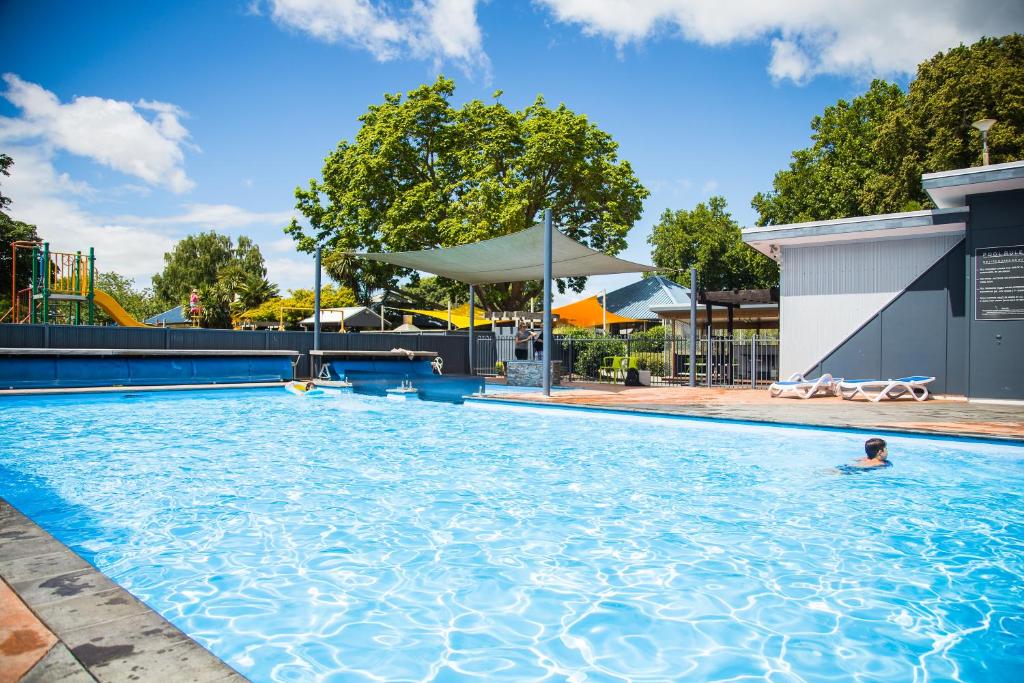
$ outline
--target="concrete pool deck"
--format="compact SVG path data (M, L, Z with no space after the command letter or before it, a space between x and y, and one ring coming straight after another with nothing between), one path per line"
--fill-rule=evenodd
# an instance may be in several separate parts
M571 383L562 386L574 390L557 392L548 398L539 393L505 393L486 400L512 401L533 404L557 404L698 417L822 427L900 432L1019 441L1024 442L1024 404L994 404L948 398L938 398L920 402L910 399L889 400L876 403L825 396L803 400L795 398L770 398L766 390L689 387L642 387L589 383Z
M247 680L111 580L110 580L0 497L0 683L82 683L136 681L240 682Z

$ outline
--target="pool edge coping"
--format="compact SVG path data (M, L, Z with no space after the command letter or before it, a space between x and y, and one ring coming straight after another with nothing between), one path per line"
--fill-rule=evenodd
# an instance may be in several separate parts
M852 425L844 426L823 425L819 423L747 418L736 418L702 415L684 411L673 412L631 407L578 404L551 403L527 399L516 399L504 397L490 397L484 396L468 396L464 398L464 403L500 403L522 407L583 411L589 411L630 416L641 416L705 422L719 422L773 427L820 430L847 433L851 432L972 442L1007 445L1024 446L1024 437L997 435L965 434L961 435L923 428L902 428L888 426L876 429Z
M6 545L36 543L31 552L0 560L0 578L40 623L56 637L57 643L25 674L25 679L37 673L54 651L63 648L81 670L96 680L120 679L109 667L131 670L131 675L157 675L178 670L184 664L195 664L194 681L231 681L244 682L248 679L153 609L95 567L4 498L0 496L0 530L22 527L12 538L3 539ZM97 598L102 594L107 601L105 605L128 605L132 613L122 614L123 610L113 607L103 614L103 606L83 605L77 610L66 610L66 604L76 599ZM17 563L35 564L52 566L50 572L36 567L19 579ZM75 644L78 640L98 628L104 629L103 635ZM140 621L145 621L145 628L133 628ZM60 618L47 613L57 609ZM123 644L116 644L118 635L122 636ZM93 644L107 639L103 646ZM67 666L67 656L62 663Z
M282 387L295 380L287 381L253 382L219 383L187 384L173 385L139 385L76 387L51 387L8 389L0 389L0 398L7 396L32 396L74 394L140 392L163 392L197 390L230 389L265 388Z

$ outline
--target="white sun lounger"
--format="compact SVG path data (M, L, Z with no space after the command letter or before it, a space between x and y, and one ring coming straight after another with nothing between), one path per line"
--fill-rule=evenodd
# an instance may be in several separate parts
M812 380L804 378L800 373L795 373L787 380L774 382L769 388L770 396L774 398L786 394L792 394L803 399L811 398L820 392L835 394L835 383L832 376L828 373L822 374L819 378Z
M866 379L848 380L843 380L838 383L838 390L843 399L849 400L860 396L873 402L878 402L884 398L891 399L896 399L908 393L917 401L925 401L930 393L925 385L935 380L935 377L921 376L909 376L903 378L884 380L870 380Z

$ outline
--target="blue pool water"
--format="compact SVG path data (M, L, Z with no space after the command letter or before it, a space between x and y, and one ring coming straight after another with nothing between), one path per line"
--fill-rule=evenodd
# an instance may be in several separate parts
M626 680L913 681L1009 681L1024 671L1024 448L1006 445L890 437L891 469L844 477L831 468L860 454L863 434L510 407L401 402L357 394L314 401L278 389L5 399L0 402L0 495L253 681L622 681Z

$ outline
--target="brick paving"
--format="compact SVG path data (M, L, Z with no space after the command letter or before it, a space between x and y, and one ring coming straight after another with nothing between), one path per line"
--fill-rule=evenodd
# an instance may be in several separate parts
M575 391L560 391L547 398L538 393L501 394L499 399L643 411L700 417L802 425L1001 439L1024 441L1024 404L999 404L940 398L920 402L907 398L872 403L864 400L843 400L839 397L822 396L804 400L795 398L770 398L766 390L675 387L625 387L621 385L575 383L562 386L572 387Z

